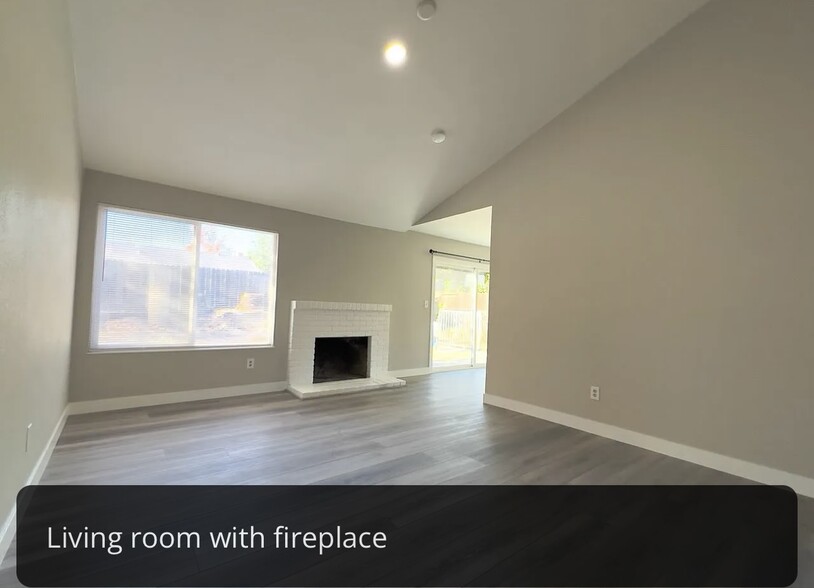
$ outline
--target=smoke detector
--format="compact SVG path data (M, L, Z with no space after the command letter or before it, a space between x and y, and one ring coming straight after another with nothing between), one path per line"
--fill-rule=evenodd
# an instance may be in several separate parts
M428 21L435 15L437 8L435 0L421 0L417 7L417 15L420 20L424 21Z
M439 144L444 143L447 137L445 131L441 129L435 129L431 134L431 138L434 144Z

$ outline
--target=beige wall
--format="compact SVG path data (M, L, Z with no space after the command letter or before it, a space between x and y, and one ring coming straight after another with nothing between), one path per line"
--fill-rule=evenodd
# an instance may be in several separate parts
M291 300L312 300L384 303L392 304L390 356L390 370L428 366L430 312L423 303L431 298L431 248L487 258L489 249L416 233L382 230L226 198L87 170L84 179L80 229L70 398L75 401L281 381L286 381L287 348ZM93 255L97 210L100 202L279 232L278 284L274 349L167 351L139 353L88 353ZM254 370L244 369L248 356L257 359Z
M448 211L493 204L491 308L487 392L805 475L814 476L814 91L814 2L734 0L709 4L665 36L448 202ZM587 394L591 385L601 385L602 401L590 401Z
M15 496L30 474L66 404L79 201L80 165L74 111L74 83L66 7L62 1L4 0L0 4L0 527L13 504ZM29 450L25 453L25 429L32 422Z

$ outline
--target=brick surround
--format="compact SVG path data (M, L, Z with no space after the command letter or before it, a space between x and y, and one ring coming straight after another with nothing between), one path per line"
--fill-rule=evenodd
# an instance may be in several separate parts
M319 396L386 387L394 387L404 385L403 381L388 376L390 314L392 310L392 305L379 304L302 301L292 301L289 346L288 371L289 390L300 397ZM370 378L365 379L313 384L313 373L315 341L316 337L370 337Z

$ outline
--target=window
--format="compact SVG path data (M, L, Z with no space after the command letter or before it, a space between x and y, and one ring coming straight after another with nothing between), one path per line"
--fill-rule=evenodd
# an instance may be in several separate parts
M94 282L91 336L91 349L99 350L272 345L273 337L277 252L277 234L124 209L101 207L99 215Z

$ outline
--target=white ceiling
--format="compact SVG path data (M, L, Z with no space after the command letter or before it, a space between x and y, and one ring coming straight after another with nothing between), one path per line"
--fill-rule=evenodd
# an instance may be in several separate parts
M436 17L425 23L415 17L415 0L70 0L83 156L86 167L379 227L406 230L421 216L504 155L705 1L695 0L439 0ZM394 72L383 65L380 49L395 36L408 44L408 65ZM436 126L447 130L448 142L435 146L428 136Z
M476 210L451 216L414 226L411 230L446 238L490 247L491 235L492 206Z

